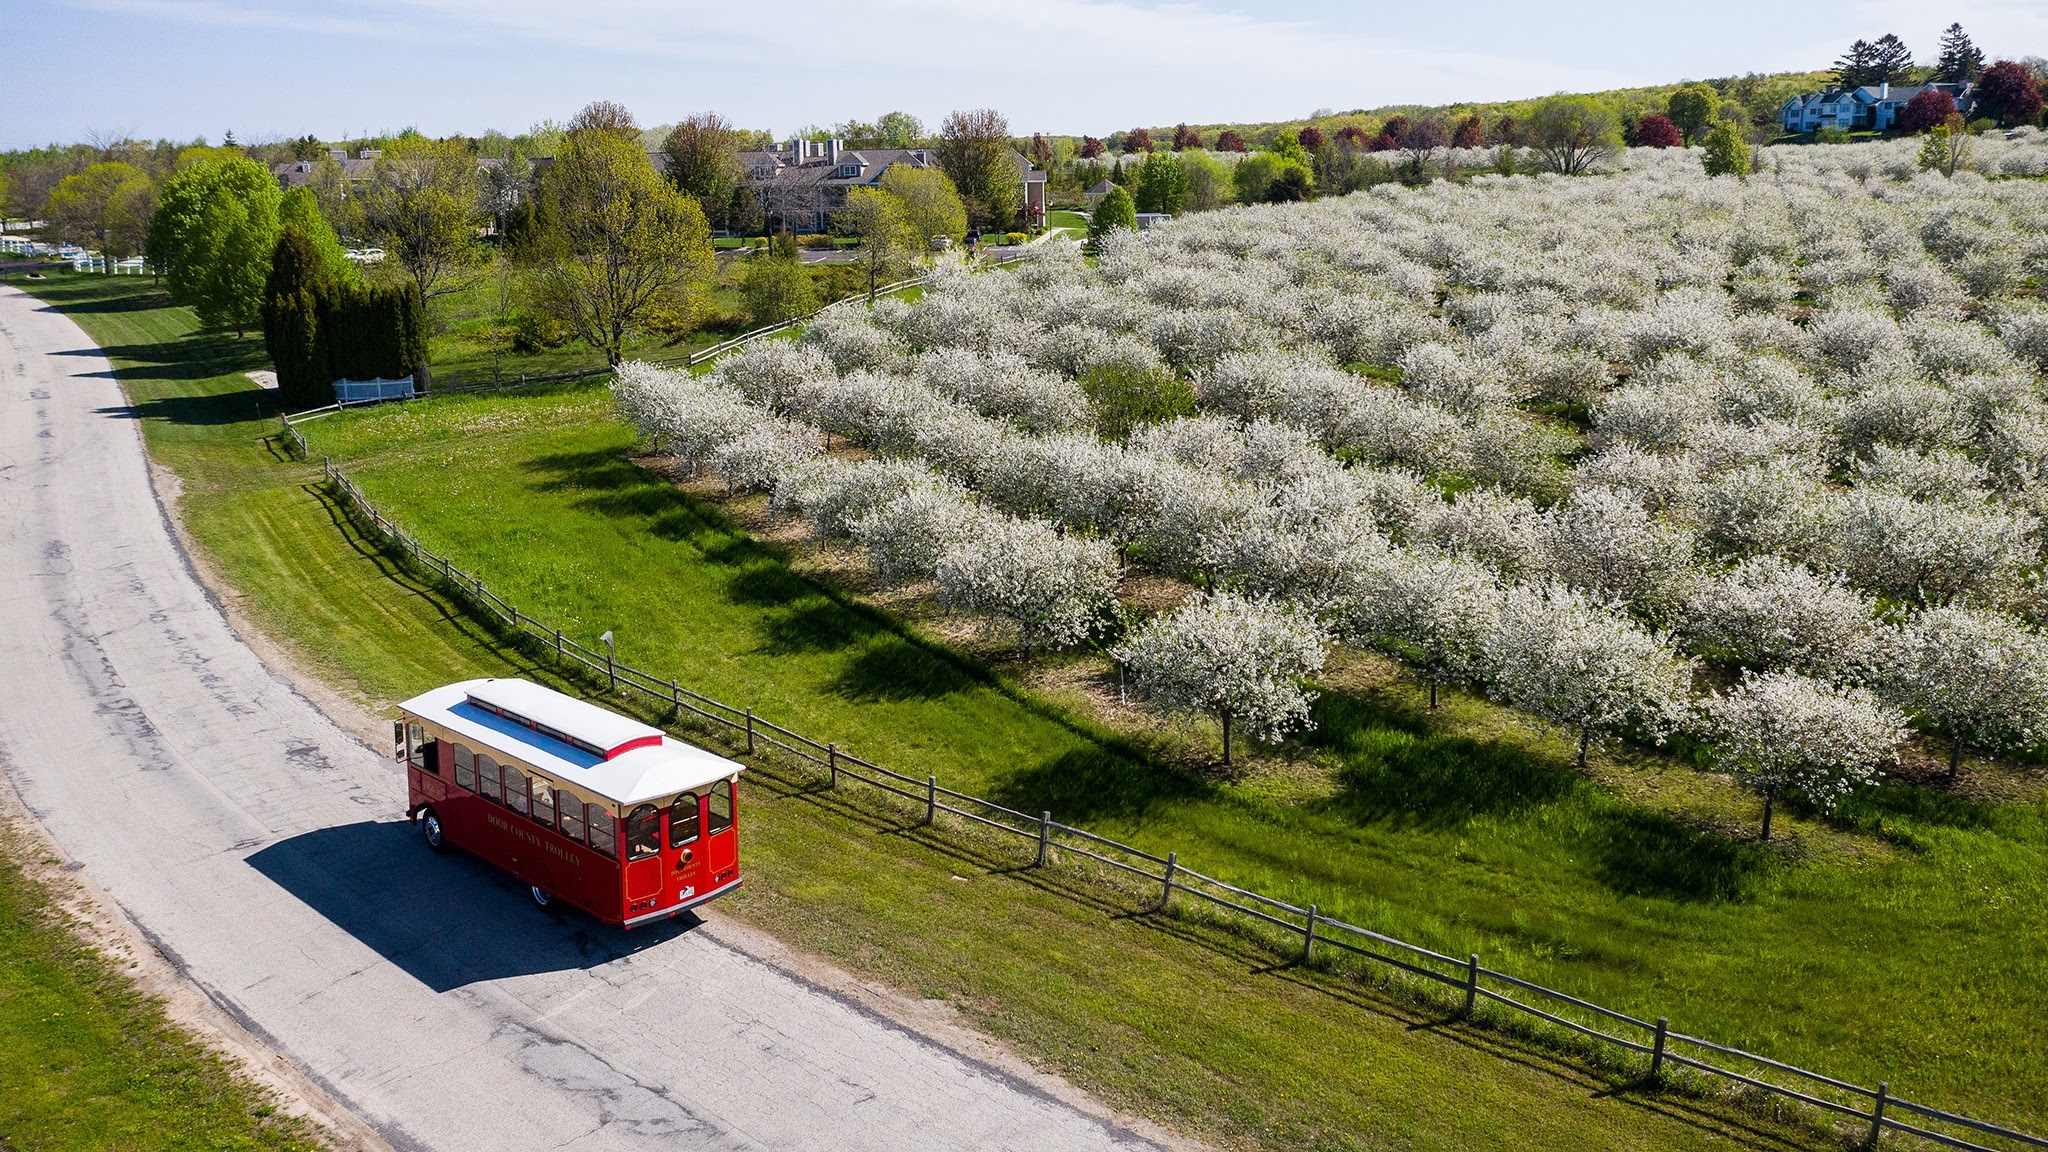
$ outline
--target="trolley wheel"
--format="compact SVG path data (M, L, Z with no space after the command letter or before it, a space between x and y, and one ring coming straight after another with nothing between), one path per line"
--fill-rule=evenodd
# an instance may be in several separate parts
M552 899L552 895L539 886L535 885L530 887L531 897L537 905L544 908L550 906Z
M428 848L435 852L442 852L446 849L445 832L437 814L432 808L424 808L419 815L419 823L423 840Z

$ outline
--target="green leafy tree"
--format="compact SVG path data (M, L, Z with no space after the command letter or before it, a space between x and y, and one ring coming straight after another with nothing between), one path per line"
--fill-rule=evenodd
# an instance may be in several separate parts
M371 179L360 195L363 226L413 280L425 302L472 285L488 258L478 234L486 219L484 185L476 159L462 140L434 141L416 136L395 140L377 161Z
M568 131L558 158L542 185L544 226L530 258L525 284L533 304L578 338L603 351L611 365L623 361L626 337L639 333L679 339L693 325L705 285L716 272L708 226L699 206L659 175L638 142L617 130L595 125Z
M239 335L259 319L271 255L279 232L278 208L282 196L276 179L263 166L238 155L209 151L174 173L165 184L145 242L149 261L163 271L173 298L195 308L203 325L232 327Z
M1262 151L1248 156L1237 164L1232 174L1236 199L1241 203L1257 203L1273 201L1276 195L1283 201L1306 199L1313 186L1313 172L1308 163L1282 152Z
M1704 84L1691 84L1680 88L1669 97L1667 103L1667 115L1672 124L1678 128L1685 143L1689 145L1698 143L1714 123L1721 99L1714 89Z
M1120 228L1134 230L1136 226L1136 213L1135 204L1129 192L1121 187L1115 187L1098 201L1091 214L1089 229L1089 240L1098 240L1112 231Z
M878 118L875 127L878 143L884 147L908 148L913 147L924 138L925 130L922 121L914 115L904 111L891 111Z
M667 178L680 190L696 198L713 227L731 227L727 218L734 198L733 193L746 184L738 162L739 139L731 124L722 117L708 112L683 118L665 137L660 150Z
M859 263L866 275L870 300L880 284L890 282L907 273L930 251L929 236L923 233L903 201L887 190L858 188L849 191L845 217L851 231L860 238Z
M1923 171L1938 172L1946 177L1953 177L1958 170L1967 164L1971 150L1971 141L1962 117L1954 113L1946 121L1929 130L1917 158L1918 165Z
M1731 175L1744 178L1752 171L1752 154L1738 124L1730 120L1719 120L1707 135L1703 157L1704 169L1709 176Z
M1187 175L1181 160L1175 153L1164 150L1149 152L1139 167L1139 179L1135 202L1136 210L1151 213L1177 214L1184 209L1187 196Z
M1527 126L1530 142L1546 169L1566 175L1582 175L1623 147L1619 122L1612 109L1603 103L1586 96L1553 96L1540 103L1529 118Z
M905 213L928 245L933 238L943 236L956 241L964 237L967 227L966 209L958 193L945 173L935 168L919 168L904 164L894 164L884 171L878 185L902 202Z
M118 260L134 255L144 245L155 204L155 187L146 173L125 162L112 161L97 163L60 181L52 192L43 213L59 239L87 246Z
M1221 207L1230 199L1232 192L1231 173L1223 164L1205 151L1191 150L1182 155L1181 162L1186 184L1185 208L1190 211L1208 211Z
M953 112L944 120L935 150L939 164L961 195L971 224L1007 227L1022 209L1023 187L1021 172L1011 154L1013 150L1007 120L992 108Z
M301 239L312 247L329 277L337 286L355 288L362 287L362 278L357 266L346 257L338 235L325 216L314 193L305 187L287 190L281 198L278 212L281 230L280 247L283 243L282 231L296 229ZM266 286L266 297L273 290Z
M813 278L794 252L764 254L751 262L744 277L743 290L751 320L757 327L778 323L808 314L820 306Z

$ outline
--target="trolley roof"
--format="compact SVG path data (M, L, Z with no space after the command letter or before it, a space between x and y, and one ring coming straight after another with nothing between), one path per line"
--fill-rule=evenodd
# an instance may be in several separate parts
M625 806L704 786L742 771L744 765L672 738L655 728L573 697L521 679L477 679L439 687L400 704L402 710L445 729L458 738L523 762L574 786Z

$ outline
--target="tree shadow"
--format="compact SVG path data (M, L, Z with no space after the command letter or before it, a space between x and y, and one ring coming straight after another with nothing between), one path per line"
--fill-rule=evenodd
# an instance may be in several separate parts
M1458 827L1477 817L1507 815L1556 802L1584 784L1571 769L1538 760L1517 746L1434 733L1405 711L1346 694L1326 693L1315 704L1317 728L1310 740L1343 757L1342 791L1326 805L1356 821L1442 829Z
M47 303L51 310L67 313L114 313L159 310L177 306L167 291L158 290L135 294L101 296L93 294L87 286L70 287L54 285L37 293Z
M1024 812L1050 811L1063 822L1079 823L1108 818L1135 819L1162 803L1209 798L1214 789L1195 778L1139 761L1098 745L1072 750L1009 776L994 788L990 798L1005 806Z
M1757 882L1778 867L1780 858L1762 845L1743 841L1714 830L1695 827L1656 813L1609 804L1603 805L1579 836L1592 847L1597 861L1594 874L1608 888L1623 895L1658 897L1689 902L1737 902L1749 897Z
M894 636L882 636L856 656L834 682L835 692L855 701L935 699L969 689L977 680L952 661L929 649Z
M155 397L124 406L101 408L98 413L106 416L155 421L182 426L223 426L268 418L274 415L275 405L270 401L271 394L263 390L251 389L196 395L182 395Z
M577 507L609 518L634 520L655 537L676 542L688 542L707 532L724 531L719 525L705 517L700 508L667 485L655 480L616 450L598 449L588 451L550 454L533 459L527 467L544 477L532 486L539 492L572 494Z

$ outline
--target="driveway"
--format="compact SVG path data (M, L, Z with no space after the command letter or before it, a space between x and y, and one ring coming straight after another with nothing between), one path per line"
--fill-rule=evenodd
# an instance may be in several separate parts
M70 320L14 289L0 287L0 770L62 848L203 990L400 1149L1123 1149L1155 1147L1057 1086L903 1023L718 916L624 935L572 914L540 912L510 880L464 857L430 857L403 822L404 782L395 765L342 731L242 643L196 579L155 501L137 426L106 360Z

